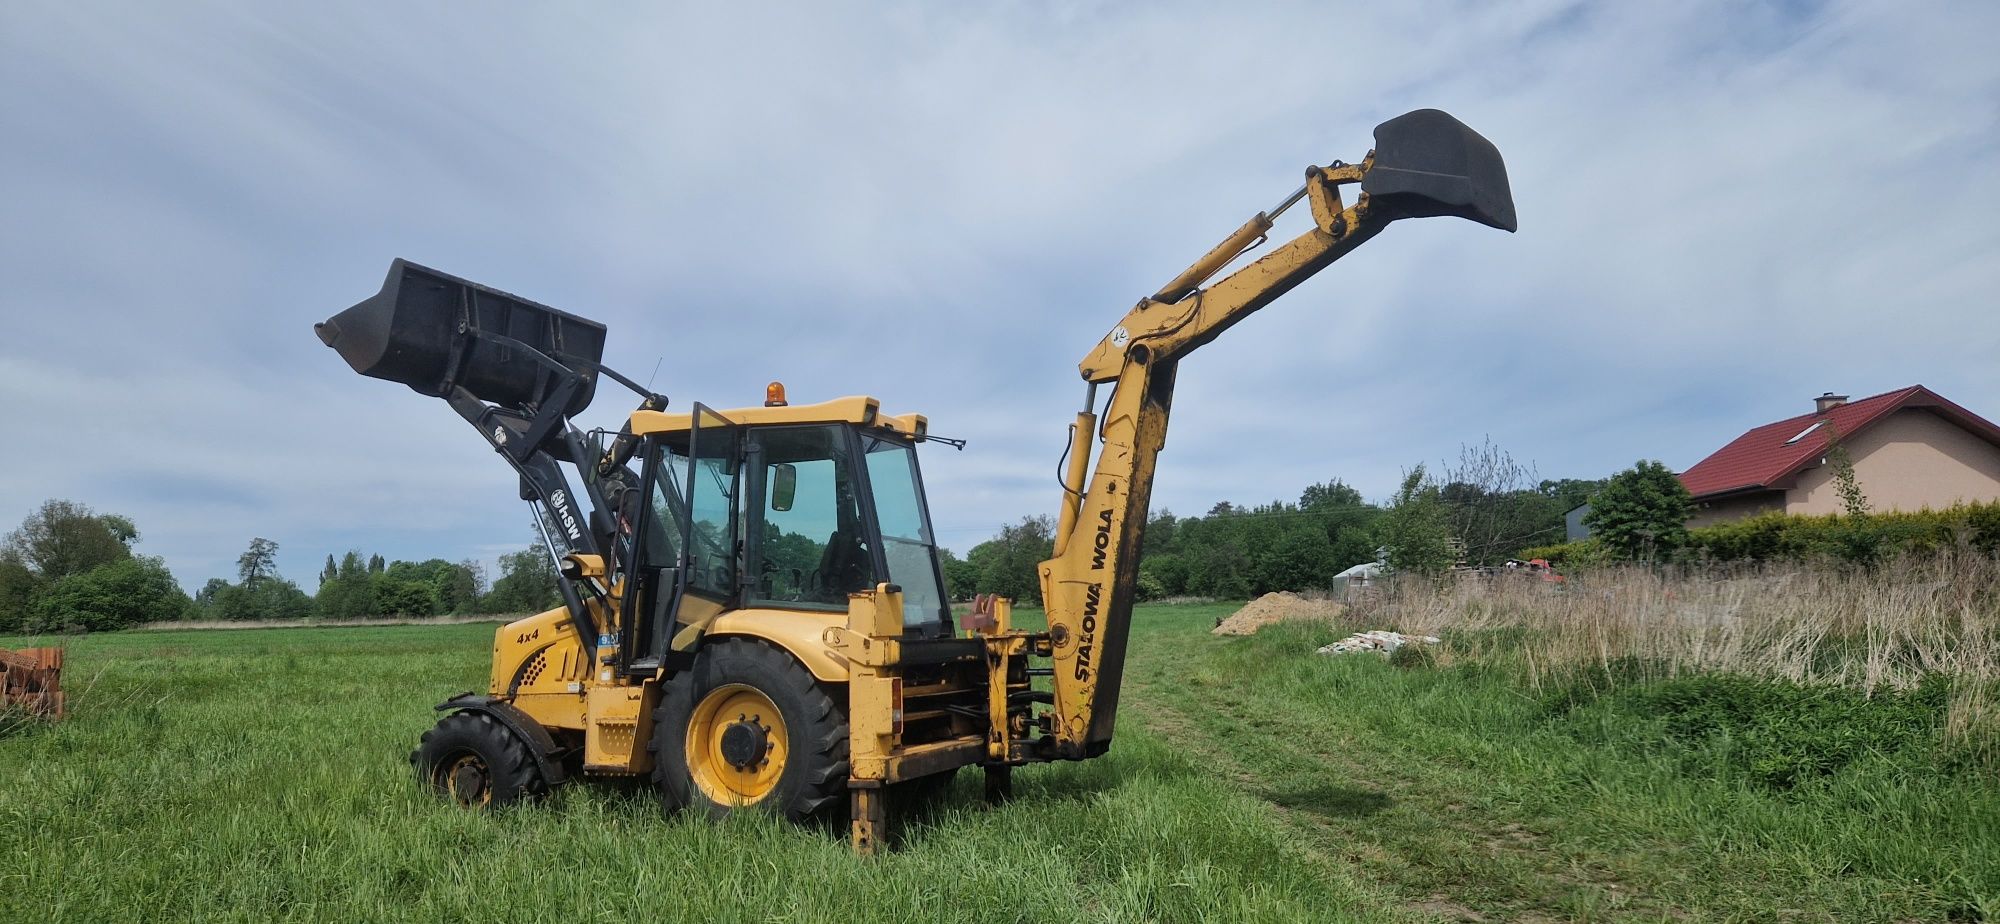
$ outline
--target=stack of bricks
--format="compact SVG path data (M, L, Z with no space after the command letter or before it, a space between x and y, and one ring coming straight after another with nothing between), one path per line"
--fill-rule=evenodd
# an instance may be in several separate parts
M13 650L0 649L0 706L24 710L32 714L58 719L63 716L64 698L60 688L60 673L63 661L63 649L50 647Z

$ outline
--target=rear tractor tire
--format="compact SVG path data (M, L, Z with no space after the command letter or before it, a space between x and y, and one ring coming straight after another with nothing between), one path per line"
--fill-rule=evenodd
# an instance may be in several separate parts
M458 712L445 717L431 730L424 733L410 759L421 781L451 801L469 808L497 808L545 795L547 787L529 749L514 733L489 715L473 712Z
M650 747L654 753L654 779L667 812L687 808L716 819L745 807L773 811L792 821L804 821L836 804L844 806L848 776L848 726L843 703L790 654L761 642L722 638L705 646L692 668L672 677L655 712L655 728Z

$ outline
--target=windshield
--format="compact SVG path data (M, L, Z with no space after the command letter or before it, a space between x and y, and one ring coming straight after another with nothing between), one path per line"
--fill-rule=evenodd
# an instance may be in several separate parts
M906 624L929 623L944 618L944 597L913 444L864 435L866 464L889 580L903 588Z

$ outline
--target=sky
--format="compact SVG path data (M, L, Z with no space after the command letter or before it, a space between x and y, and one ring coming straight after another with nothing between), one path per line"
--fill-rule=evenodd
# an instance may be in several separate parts
M1506 159L1521 226L1514 236L1453 218L1402 222L1184 361L1153 500L1178 513L1295 498L1305 485L1338 478L1381 500L1406 469L1489 439L1546 477L1600 477L1648 458L1683 470L1749 427L1803 412L1821 391L1867 396L1918 382L1991 419L2000 411L2000 55L2000 3L1890 2L929 3L693 4L110 2L10 0L0 10L0 394L0 529L54 497L126 515L188 588L233 571L252 536L278 541L280 570L310 591L324 556L354 548L395 558L493 559L533 537L511 473L443 403L349 371L310 325L377 291L391 259L400 256L607 323L607 362L669 396L675 407L756 405L773 378L799 403L864 392L970 445L923 451L940 540L961 552L1026 514L1055 512L1057 461L1083 389L1074 366L1133 303L1297 185L1306 166L1365 155L1373 125L1413 108L1444 108L1493 141ZM607 384L581 423L615 428L633 399ZM1275 241L1305 231L1301 208L1281 222Z

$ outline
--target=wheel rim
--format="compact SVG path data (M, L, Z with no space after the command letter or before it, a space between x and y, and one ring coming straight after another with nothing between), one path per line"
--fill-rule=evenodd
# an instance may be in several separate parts
M728 684L708 692L696 706L689 723L685 745L689 771L697 787L710 800L721 805L742 806L757 803L774 792L784 772L788 750L787 729L781 713L767 695L745 684Z
M465 753L442 765L440 776L447 794L460 805L473 806L489 806L492 798L491 776L488 766L476 753Z

